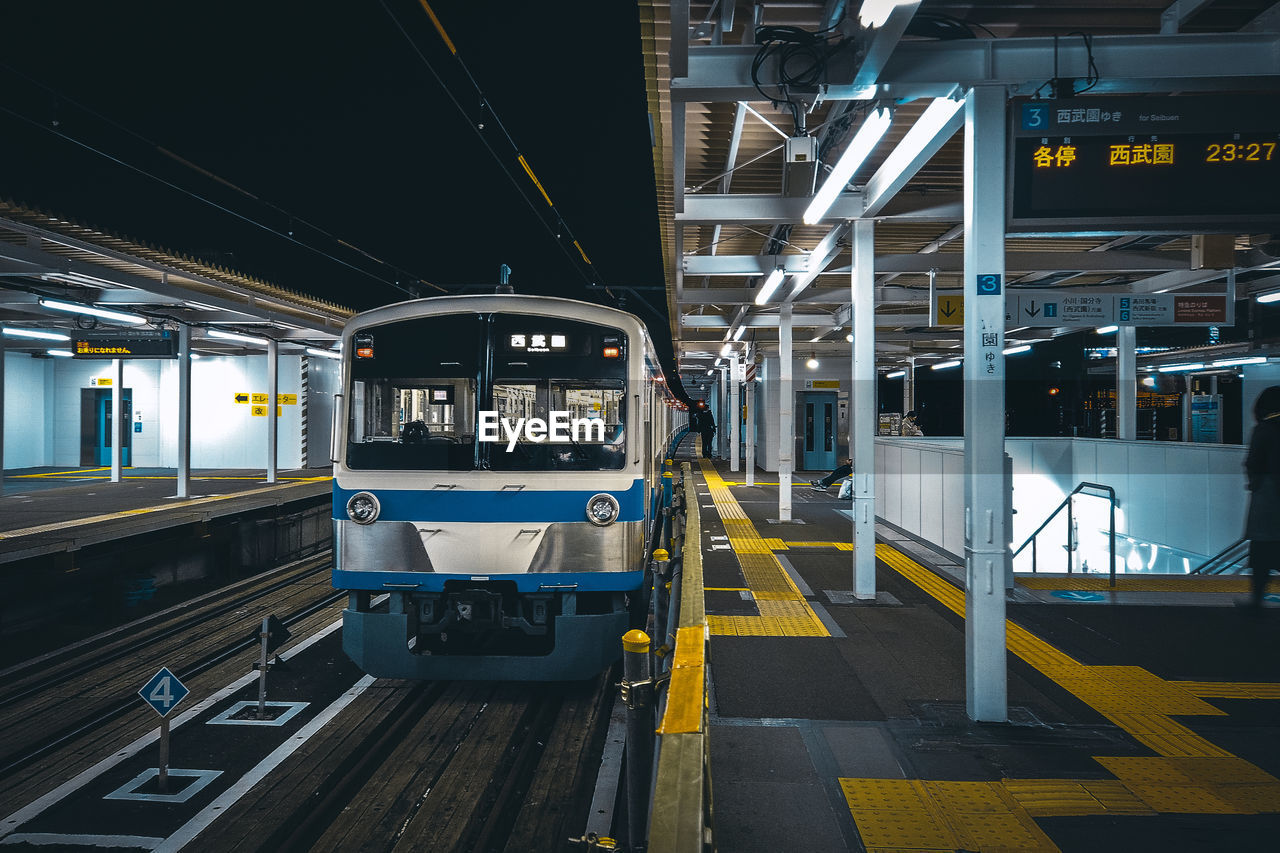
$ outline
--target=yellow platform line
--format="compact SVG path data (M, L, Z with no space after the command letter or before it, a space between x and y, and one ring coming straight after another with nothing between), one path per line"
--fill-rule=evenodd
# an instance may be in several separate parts
M1180 575L1156 577L1152 576L1117 576L1115 588L1111 587L1108 577L1063 575L1050 576L1019 577L1016 582L1024 588L1040 590L1101 591L1132 591L1240 593L1247 592L1249 588L1249 580L1244 577L1207 577Z
M1035 826L1034 817L1172 813L1256 814L1280 812L1280 780L1191 731L1171 716L1224 715L1221 710L1203 701L1203 697L1280 699L1280 684L1167 681L1136 666L1094 666L1082 664L1018 625L1006 621L1008 649L1075 695L1158 755L1133 757L1094 757L1116 780L1003 780L999 782L933 782L917 780L840 779L842 789L868 851L974 849L1031 851L1058 850ZM957 614L964 616L964 593L888 545L876 545L877 557Z
M775 540L763 539L714 467L700 459L700 468L737 560L745 582L755 601L759 615L708 615L707 620L712 635L731 636L753 636L826 637L830 634L773 553Z

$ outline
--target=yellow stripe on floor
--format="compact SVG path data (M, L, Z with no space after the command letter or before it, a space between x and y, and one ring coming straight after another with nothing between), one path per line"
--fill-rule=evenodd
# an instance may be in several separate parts
M882 853L895 850L997 849L1011 851L1054 851L1058 848L1036 827L1033 817L1171 813L1255 814L1280 812L1280 780L1195 733L1171 717L1226 714L1202 699L1209 697L1280 699L1280 684L1167 681L1137 666L1094 666L1082 664L1018 625L1006 621L1007 648L1080 699L1158 755L1095 758L1116 780L1006 779L999 782L934 782L917 780L839 779L867 850ZM887 545L876 544L877 557L961 617L965 614L964 592Z
M762 538L713 466L702 460L698 461L716 510L720 516L746 585L755 601L759 615L708 615L707 619L712 635L745 636L828 637L829 633L772 552L779 540Z

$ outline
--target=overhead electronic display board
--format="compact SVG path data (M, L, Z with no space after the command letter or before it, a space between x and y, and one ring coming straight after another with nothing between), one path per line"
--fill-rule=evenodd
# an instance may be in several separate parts
M1010 111L1008 230L1019 233L1163 232L1230 233L1280 229L1280 96L1264 94L1243 96L1084 97L1055 101L1013 100Z

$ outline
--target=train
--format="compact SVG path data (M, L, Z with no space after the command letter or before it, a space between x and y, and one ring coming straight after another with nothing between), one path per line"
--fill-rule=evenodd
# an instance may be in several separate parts
M391 678L547 681L588 678L608 667L621 653L620 637L637 618L655 529L666 449L685 419L667 385L644 323L624 311L570 299L510 294L442 296L402 302L354 315L342 331L342 391L334 399L333 462L334 588L349 592L341 636L345 653L368 674Z

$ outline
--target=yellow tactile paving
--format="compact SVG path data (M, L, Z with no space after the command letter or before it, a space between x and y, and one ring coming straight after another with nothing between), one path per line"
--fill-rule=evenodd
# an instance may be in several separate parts
M1210 698L1279 699L1280 699L1280 683L1245 683L1176 681L1169 683L1177 686L1196 696Z
M1004 779L1001 783L1007 793L1033 817L1084 816L1103 814L1155 814L1152 810L1119 781L1088 781L1057 779L1038 779L1022 780Z
M1017 578L1017 583L1027 589L1085 591L1131 591L1243 593L1249 590L1249 579L1240 577L1192 576L1183 575L1167 576L1129 576L1117 577L1115 587L1110 587L1109 578L1105 576L1073 576L1042 576Z
M720 516L747 587L756 603L759 615L708 616L707 621L712 635L745 636L827 637L831 636L772 552L786 548L779 539L763 539L715 469L701 460L700 467L717 512Z

